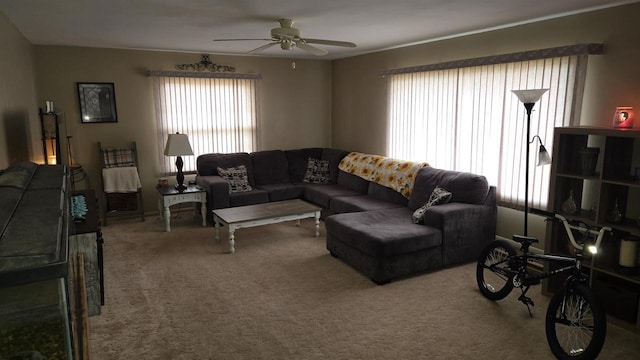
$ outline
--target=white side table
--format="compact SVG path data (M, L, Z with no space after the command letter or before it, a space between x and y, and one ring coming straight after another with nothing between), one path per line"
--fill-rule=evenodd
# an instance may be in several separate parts
M197 202L201 203L201 209L200 213L202 218L202 226L206 227L206 190L203 189L196 185L188 185L186 189L182 191L178 191L172 186L160 186L156 187L158 194L158 207L161 219L165 221L165 229L168 233L170 230L170 206L182 203Z

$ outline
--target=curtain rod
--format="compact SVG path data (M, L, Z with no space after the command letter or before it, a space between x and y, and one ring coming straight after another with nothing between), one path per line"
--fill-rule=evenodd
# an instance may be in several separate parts
M174 71L158 71L148 71L148 77L176 77L199 78L218 78L241 79L260 79L262 78L261 74L255 73L248 73L244 74L238 73L208 72L175 71Z
M604 45L597 43L592 43L588 44L581 44L520 52L467 59L450 61L441 63L383 70L378 74L381 76L410 73L452 69L505 63L523 61L528 61L556 57L576 55L599 55L604 53Z

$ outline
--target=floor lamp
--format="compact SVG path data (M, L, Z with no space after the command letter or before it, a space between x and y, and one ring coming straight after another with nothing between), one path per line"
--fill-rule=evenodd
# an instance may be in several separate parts
M524 105L527 113L526 138L526 148L525 167L526 171L525 176L525 194L524 217L524 230L523 235L528 237L528 223L529 201L528 197L529 185L529 167L530 145L536 138L530 140L530 131L531 113L535 104L548 89L533 89L531 90L512 90L512 91ZM541 142L540 148L539 155L539 161L538 165L544 165L545 159L549 164L550 160L548 153ZM536 135L540 143L540 138Z

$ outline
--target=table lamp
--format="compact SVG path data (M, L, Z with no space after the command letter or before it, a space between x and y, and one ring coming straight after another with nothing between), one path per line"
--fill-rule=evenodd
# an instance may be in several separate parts
M182 191L186 189L184 182L184 175L182 170L183 164L182 155L193 155L193 151L186 134L175 133L177 134L169 134L165 148L164 155L167 156L177 156L176 162L177 172L177 177L176 175L177 182L175 187L178 191Z

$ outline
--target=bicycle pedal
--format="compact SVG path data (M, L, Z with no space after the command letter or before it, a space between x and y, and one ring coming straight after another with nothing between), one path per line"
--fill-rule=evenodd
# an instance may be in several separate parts
M535 306L535 305L532 299L526 296L522 295L523 296L520 296L518 300L522 302L524 304L529 307L530 306Z

